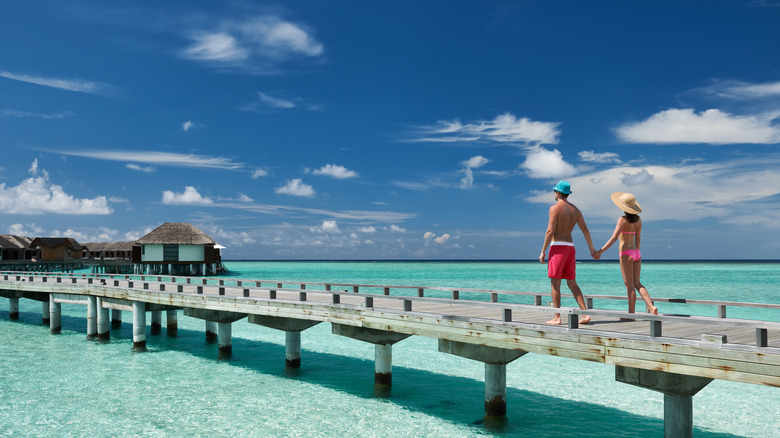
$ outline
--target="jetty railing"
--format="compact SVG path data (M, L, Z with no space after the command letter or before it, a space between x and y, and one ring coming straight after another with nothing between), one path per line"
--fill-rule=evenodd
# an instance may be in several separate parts
M303 282L286 280L254 279L235 279L150 275L112 274L92 274L52 273L32 271L0 271L0 275L27 276L94 278L134 280L176 283L227 286L232 285L241 288L251 284L255 288L271 288L289 290L303 290L329 292L351 292L357 294L367 294L389 296L415 296L419 298L447 298L453 300L481 302L486 301L494 303L521 303L515 300L522 297L532 297L534 306L542 306L549 297L549 292L536 292L470 288L457 288L434 286L406 285L388 285L329 282ZM748 308L780 310L780 303L765 303L694 299L669 297L654 297L652 302L676 304L707 306L715 308L718 318L727 318L727 308ZM587 309L596 309L594 305L595 300L616 301L628 301L625 295L610 295L588 294L585 299ZM562 292L562 297L571 298L571 294Z

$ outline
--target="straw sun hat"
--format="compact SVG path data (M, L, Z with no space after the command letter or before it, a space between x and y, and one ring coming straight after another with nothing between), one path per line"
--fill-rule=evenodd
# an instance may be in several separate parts
M638 204L634 195L630 193L615 192L611 195L611 199L616 205L619 208L625 212L632 214L638 214L642 212L641 206Z

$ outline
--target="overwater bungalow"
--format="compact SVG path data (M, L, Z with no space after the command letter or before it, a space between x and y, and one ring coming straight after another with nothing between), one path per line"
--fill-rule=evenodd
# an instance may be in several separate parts
M220 249L224 248L198 228L188 223L173 223L169 222L160 226L135 242L133 249L132 259L134 266L134 273L149 275L218 275L224 271L221 259Z
M119 242L95 242L85 243L84 245L87 249L84 257L103 260L130 260L132 257L132 249L135 244L135 241L121 241Z
M32 259L34 256L34 251L29 248L32 239L28 237L8 234L2 234L0 237L0 260L5 261L23 261Z
M86 248L80 244L73 238L59 237L37 237L30 242L28 249L34 251L34 258L39 261L50 262L65 262L82 259Z

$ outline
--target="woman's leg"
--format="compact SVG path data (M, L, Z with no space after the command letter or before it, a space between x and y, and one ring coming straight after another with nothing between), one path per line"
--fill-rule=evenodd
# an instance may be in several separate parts
M628 313L635 313L636 292L634 284L634 278L633 259L623 254L620 259L620 264L622 276L627 290L628 306Z
M657 308L653 304L648 291L640 282L641 266L641 260L633 262L634 279L634 283L636 290L638 290L641 296L645 302L649 313L656 315L658 314Z

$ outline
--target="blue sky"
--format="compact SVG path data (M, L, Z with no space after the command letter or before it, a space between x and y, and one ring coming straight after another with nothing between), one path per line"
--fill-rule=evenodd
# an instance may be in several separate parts
M554 183L567 178L598 247L608 239L620 213L608 197L614 191L633 192L644 209L642 250L645 259L778 259L780 248L780 1L407 1L385 2L305 1L11 1L0 3L0 149L0 233L75 237L81 242L137 239L164 222L192 222L227 248L222 255L229 259L535 259L541 247ZM580 234L574 238L584 258L587 248Z

